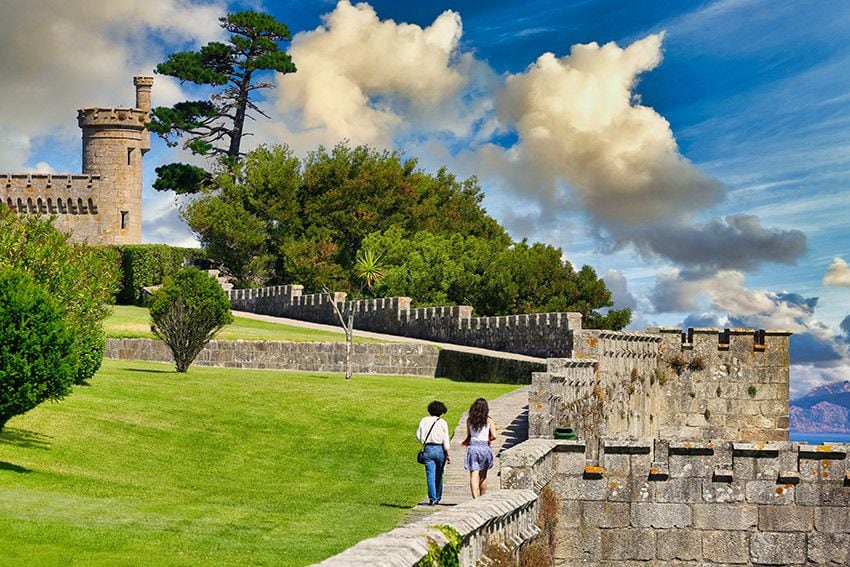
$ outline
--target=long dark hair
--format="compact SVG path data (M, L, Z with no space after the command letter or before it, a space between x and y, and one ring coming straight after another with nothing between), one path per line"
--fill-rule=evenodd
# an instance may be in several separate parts
M478 398L469 408L467 424L471 429L478 430L482 429L487 423L489 412L488 402L483 398Z

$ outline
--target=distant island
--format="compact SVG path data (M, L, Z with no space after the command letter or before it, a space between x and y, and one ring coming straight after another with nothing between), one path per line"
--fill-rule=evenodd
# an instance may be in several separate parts
M842 381L815 388L804 396L791 402L790 409L790 428L794 431L810 433L827 432L833 432L850 433L850 381Z

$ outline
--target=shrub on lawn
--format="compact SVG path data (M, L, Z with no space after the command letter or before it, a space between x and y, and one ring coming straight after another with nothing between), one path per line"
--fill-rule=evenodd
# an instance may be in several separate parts
M49 294L75 334L73 363L76 384L81 384L91 378L100 366L105 345L102 321L107 317L118 282L118 268L115 256L93 247L68 242L68 235L57 230L52 225L52 220L37 216L19 216L4 206L0 208L0 268L13 268L25 272Z
M0 431L11 417L24 413L47 399L60 399L70 391L74 380L74 334L48 293L28 275L18 270L0 269Z
M197 269L189 267L179 271L172 277L166 278L161 288L154 292L150 301L150 313L153 324L152 331L167 344L172 352L178 372L185 372L200 351L215 334L225 325L232 322L229 299L219 283L213 278Z

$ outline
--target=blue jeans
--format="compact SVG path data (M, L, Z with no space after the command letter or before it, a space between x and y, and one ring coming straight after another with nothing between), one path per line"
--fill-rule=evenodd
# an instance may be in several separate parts
M425 468L429 499L433 502L437 502L441 499L443 483L443 474L446 461L446 454L444 448L441 444L427 444L424 449L425 455Z

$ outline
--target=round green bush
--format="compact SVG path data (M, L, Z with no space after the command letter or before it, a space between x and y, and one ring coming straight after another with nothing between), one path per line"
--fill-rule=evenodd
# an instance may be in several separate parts
M67 325L62 313L45 290L24 273L16 270L2 269L0 273L0 431L11 417L24 413L47 399L61 399L69 392L74 382L75 368L74 346L75 334Z
M179 271L174 276L166 278L161 288L154 292L150 300L150 313L153 325L151 330L171 348L178 372L185 372L200 351L215 334L225 325L232 322L229 299L217 280L195 268L190 267Z

